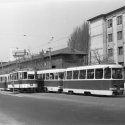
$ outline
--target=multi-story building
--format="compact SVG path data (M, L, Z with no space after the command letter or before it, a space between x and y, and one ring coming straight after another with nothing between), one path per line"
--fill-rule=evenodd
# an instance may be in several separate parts
M104 62L104 60L108 60L107 61L121 64L125 66L125 6L118 9L112 11L108 13L99 15L88 20L89 22L90 39L89 52L89 63L91 64L95 63L99 63L99 61Z

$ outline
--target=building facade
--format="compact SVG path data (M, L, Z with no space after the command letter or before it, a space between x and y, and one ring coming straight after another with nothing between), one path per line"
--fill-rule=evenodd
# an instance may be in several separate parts
M13 71L18 70L30 69L31 70L38 70L54 68L64 68L78 66L87 65L88 63L88 55L85 53L76 51L71 49L67 47L68 48L65 48L58 50L41 54L35 55L30 58L24 58L9 62L2 64L1 62L0 69L0 74L7 74Z
M89 22L90 41L89 44L89 64L92 64L99 63L99 61L105 63L103 62L121 64L125 66L125 6L115 10L108 13L99 15L88 20Z

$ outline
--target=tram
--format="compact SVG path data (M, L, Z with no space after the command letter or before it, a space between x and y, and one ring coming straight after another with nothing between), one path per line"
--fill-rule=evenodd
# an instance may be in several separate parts
M8 90L8 84L7 86L8 80L8 78L9 74L3 74L1 75L0 76L0 90Z
M42 79L42 80L44 83L44 88L45 92L62 92L63 90L63 83L64 73L65 69L48 69L50 70L45 70L37 71L37 75L39 75L37 77Z
M37 81L35 75L36 77L36 73L33 71L16 71L11 73L10 72L8 79L8 89L12 91L15 90L19 90L21 92L35 92L37 90L38 84L37 86Z
M124 86L123 71L123 67L120 65L112 64L114 65L101 65L83 66L71 68L67 68L65 72L65 78L63 82L63 92L68 93L75 93L89 95L91 94L96 95L122 95L124 90Z

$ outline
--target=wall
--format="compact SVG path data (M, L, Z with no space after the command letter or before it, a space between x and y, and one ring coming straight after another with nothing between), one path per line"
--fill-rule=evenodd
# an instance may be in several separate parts
M103 47L104 35L104 31L103 33L104 27L103 28L104 24L104 18L100 18L98 19L90 22L89 32L90 30L90 54L91 52L90 56L91 64L93 64L98 63L96 57L95 59L95 54L94 54L96 49L96 52L97 50L100 55L101 59L103 59Z
M0 74L4 74L9 73L16 70L28 69L37 70L46 69L50 68L50 59L49 57L45 57L44 59L42 58L34 58L27 60L19 60L11 62L10 62L2 67L0 67ZM53 56L51 57L52 61L51 62L52 62L52 66L54 66L56 68L65 68L75 66L87 65L87 54L86 56L80 55L82 54L78 55L72 54L74 55L68 54L58 54L60 55Z

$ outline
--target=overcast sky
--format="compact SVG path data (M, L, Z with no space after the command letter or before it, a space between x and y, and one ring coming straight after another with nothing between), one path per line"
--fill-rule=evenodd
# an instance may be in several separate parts
M0 44L1 42L0 49L0 60L4 61L9 59L9 53L10 49L14 48L27 49L31 51L32 52L38 52L43 49L45 50L49 47L52 46L54 51L54 49L58 49L62 47L65 47L68 39L76 26L80 26L84 21L89 19L100 14L106 13L119 8L123 6L125 6L125 0L0 0ZM50 37L54 37L53 41Z

